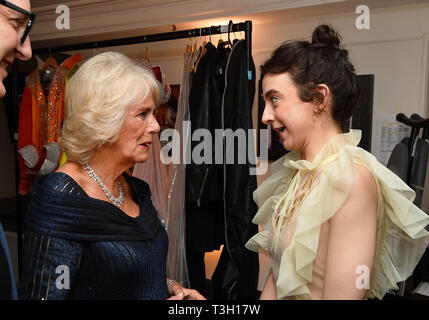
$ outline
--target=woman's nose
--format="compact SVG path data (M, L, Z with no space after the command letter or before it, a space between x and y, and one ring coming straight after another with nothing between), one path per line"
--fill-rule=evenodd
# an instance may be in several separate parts
M153 133L158 133L160 130L160 126L158 122L155 117L154 115L150 124L150 132Z
M262 117L262 122L265 124L269 124L274 120L274 116L273 116L271 108L270 108L266 106L264 109L264 111Z

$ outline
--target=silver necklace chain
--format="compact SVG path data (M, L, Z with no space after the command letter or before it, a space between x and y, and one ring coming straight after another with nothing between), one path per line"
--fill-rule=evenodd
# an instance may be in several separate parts
M112 193L110 193L106 186L104 184L89 164L90 163L86 163L85 165L84 163L84 168L87 172L90 178L92 178L101 188L104 192L105 194L112 203L119 208L120 208L124 200L124 195L122 186L119 180L118 183L119 193L119 197L114 197Z

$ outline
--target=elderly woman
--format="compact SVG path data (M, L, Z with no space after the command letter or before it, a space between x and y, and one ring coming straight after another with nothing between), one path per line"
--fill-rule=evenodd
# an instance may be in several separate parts
M66 90L66 113L61 142L69 160L55 172L38 180L35 186L26 217L26 227L23 269L20 286L20 299L168 299L204 299L198 292L184 288L178 283L166 277L166 261L168 246L167 233L151 201L149 187L145 182L127 175L125 171L136 163L146 161L153 137L160 129L154 115L159 95L158 85L152 74L122 54L107 51L94 57L83 64L72 78Z
M305 41L286 42L277 49L272 56L261 68L263 95L266 104L262 119L264 123L269 124L277 131L285 149L292 151L272 165L271 175L255 192L254 197L260 208L253 221L264 228L246 244L247 248L256 251L260 250L269 255L271 262L266 283L260 299L347 299L382 298L388 289L397 288L396 283L405 280L412 272L425 250L428 242L428 233L424 228L429 222L428 216L411 203L415 194L404 182L376 160L372 155L357 146L361 136L358 130L348 130L348 122L358 101L359 89L356 74L345 49L341 48L339 35L328 25L320 25L314 30L311 42Z

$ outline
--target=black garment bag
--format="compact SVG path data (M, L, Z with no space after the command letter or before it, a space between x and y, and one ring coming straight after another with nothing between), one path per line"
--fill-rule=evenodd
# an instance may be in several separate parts
M387 167L395 173L415 191L416 195L414 203L417 207L421 208L423 198L427 169L429 153L429 146L426 139L429 139L429 119L424 119L417 114L414 114L409 118L402 113L398 113L396 120L412 128L410 137L405 138L399 143L395 147L389 159ZM427 249L414 271L413 275L405 281L398 284L399 290L392 291L391 293L386 295L385 300L397 296L401 297L410 296L415 288L422 282L429 282L429 249ZM420 138L420 132L423 128L423 133ZM425 227L428 231L429 227Z

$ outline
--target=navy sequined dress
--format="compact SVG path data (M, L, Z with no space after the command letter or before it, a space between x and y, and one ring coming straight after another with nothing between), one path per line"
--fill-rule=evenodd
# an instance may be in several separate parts
M18 288L20 299L77 299L81 300L92 299L165 299L169 297L166 282L166 264L168 245L167 234L151 201L149 186L143 181L125 174L124 175L131 188L133 197L140 207L140 215L133 219L111 203L89 197L76 181L66 174L56 172L42 178L36 182L25 219L26 228L23 252L23 267Z

